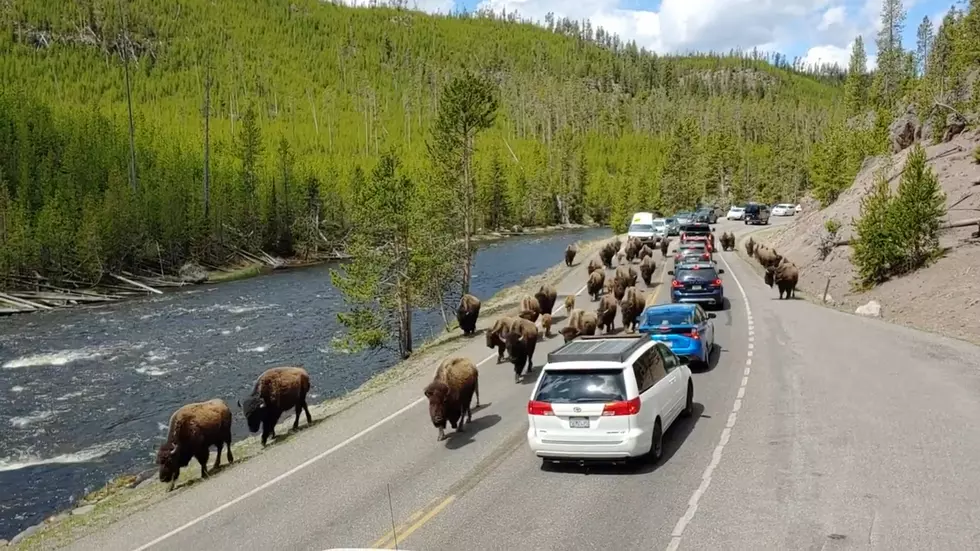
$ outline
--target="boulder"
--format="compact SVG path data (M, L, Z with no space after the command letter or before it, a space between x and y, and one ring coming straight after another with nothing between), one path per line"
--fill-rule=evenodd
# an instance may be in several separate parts
M967 125L967 120L961 115L957 113L952 113L947 115L946 126L943 136L943 142L948 142L950 141L964 131Z
M909 147L914 143L919 125L917 117L914 113L906 112L907 113L897 118L889 127L889 137L893 153L897 153Z
M208 280L208 272L201 266L193 262L187 262L179 269L179 277L183 282L197 284L202 283Z
M866 304L857 308L855 311L856 314L868 317L881 317L881 313L882 307L880 303L875 300L871 300Z

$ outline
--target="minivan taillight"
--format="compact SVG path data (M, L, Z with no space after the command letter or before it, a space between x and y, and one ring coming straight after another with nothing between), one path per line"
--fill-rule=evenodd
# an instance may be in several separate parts
M641 403L639 397L630 400L608 403L604 405L602 416L610 416L633 415L637 414L640 410Z
M529 415L546 416L551 416L555 415L549 402L545 402L532 400L528 402L527 411Z

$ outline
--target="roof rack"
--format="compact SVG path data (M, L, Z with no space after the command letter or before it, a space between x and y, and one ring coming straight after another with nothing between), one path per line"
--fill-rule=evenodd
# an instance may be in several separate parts
M632 355L649 342L649 336L642 334L630 334L628 335L609 335L581 336L565 344L558 349L548 354L548 363L595 361L602 361L620 363L625 363Z

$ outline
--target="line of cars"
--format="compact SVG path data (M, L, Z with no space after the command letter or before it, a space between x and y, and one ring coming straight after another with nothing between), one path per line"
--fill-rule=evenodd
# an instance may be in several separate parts
M529 422L527 440L531 451L545 462L625 462L639 457L655 463L663 457L663 435L679 418L694 416L694 384L691 365L708 365L716 348L714 323L715 313L705 311L702 305L722 308L724 303L723 270L716 267L714 259L715 239L708 222L689 221L677 226L678 243L670 282L670 304L648 306L640 315L637 334L584 336L576 338L550 354L530 397L527 407ZM645 216L635 217L630 229L651 234L650 239L661 239L670 233L665 219L662 234L654 235L658 226Z
M783 203L777 204L771 207L765 204L753 202L750 202L743 205L732 205L726 215L726 220L741 220L746 224L768 224L770 216L794 216L803 210L801 205L797 204Z

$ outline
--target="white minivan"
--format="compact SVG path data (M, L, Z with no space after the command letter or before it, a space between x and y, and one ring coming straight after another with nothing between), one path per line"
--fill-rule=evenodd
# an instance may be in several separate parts
M635 237L645 244L655 245L659 237L658 233L657 220L652 212L638 212L633 215L628 231L628 237ZM666 222L662 219L660 219L659 230L666 231Z
M647 334L579 337L549 354L527 406L529 421L527 439L531 451L547 462L598 460L619 461L645 456L655 463L663 456L663 435L679 417L693 415L693 382L689 366L661 342L651 340Z

